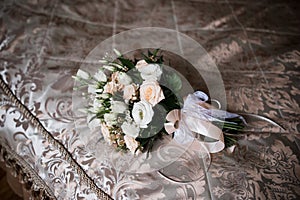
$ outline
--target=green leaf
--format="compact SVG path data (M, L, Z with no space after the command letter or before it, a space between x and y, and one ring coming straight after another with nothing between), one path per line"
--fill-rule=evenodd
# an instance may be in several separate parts
M153 52L153 56L156 57L158 52L159 52L160 49L155 49Z
M157 63L162 64L164 61L163 56L161 56L157 59Z
M226 134L224 139L225 145L226 149L227 148L232 146L236 144L237 143L237 139L231 136L228 136Z
M168 112L174 109L180 109L180 103L176 95L168 88L164 86L161 86L162 90L163 88L163 94L164 92L165 99L164 99L158 103L160 104L158 105L162 105L165 109Z
M149 55L144 55L146 54L142 53L143 58L147 63L151 63L162 64L163 62L163 56L161 55L156 55L159 53L160 49L155 49L152 53L149 49L147 54Z
M128 67L126 68L133 69L135 67L134 63L130 60L122 57L118 57L118 60L123 64L121 65Z
M96 115L92 117L89 121L89 123L98 117Z
M173 73L172 75L166 75L166 79L169 86L170 84L170 88L171 86L174 92L178 92L180 91L182 87L182 83L181 79L177 74Z

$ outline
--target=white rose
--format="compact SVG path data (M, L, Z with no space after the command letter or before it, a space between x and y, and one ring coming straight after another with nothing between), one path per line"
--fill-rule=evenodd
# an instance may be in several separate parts
M80 69L77 71L77 76L83 79L89 79L90 76L89 73L86 72Z
M130 136L134 138L136 138L139 134L140 129L138 125L136 123L132 122L133 123L128 122L124 122L121 126L121 128L124 133L125 134Z
M132 85L128 85L124 87L123 94L123 98L124 100L128 100L133 99L131 98L135 95L136 89L135 85L131 84Z
M144 81L140 88L140 96L141 100L144 100L148 102L153 106L154 106L158 103L165 98L162 90L157 81Z
M113 113L123 113L127 110L127 106L124 102L118 101L112 101L111 104L111 109Z
M132 82L132 81L131 77L127 75L127 74L123 72L119 72L118 75L118 82L123 85L125 86L131 84Z
M109 130L105 123L102 123L101 126L101 132L103 136L105 141L109 143L111 145L112 144L112 140L111 139Z
M138 124L140 128L145 128L149 127L147 126L151 121L154 114L154 112L150 103L147 102L142 100L142 101L135 103L134 103L132 111L132 115L134 120L136 124Z
M136 139L128 135L125 135L124 138L125 143L127 147L130 151L133 154L137 153L138 155L140 152L140 150L136 150L138 151L135 150L139 147L140 143L139 142L135 140Z
M98 81L102 82L106 82L107 80L107 78L104 72L100 70L98 70L98 71L94 76L94 78Z
M162 72L162 71L159 65L157 64L150 64L146 65L140 68L138 68L138 70L141 74L141 77L145 80L159 80L161 76Z
M105 113L104 115L104 119L106 123L108 126L112 126L117 124L117 115L113 113Z
M140 69L149 64L144 60L139 60L141 61L138 61L135 67L137 68L135 69Z

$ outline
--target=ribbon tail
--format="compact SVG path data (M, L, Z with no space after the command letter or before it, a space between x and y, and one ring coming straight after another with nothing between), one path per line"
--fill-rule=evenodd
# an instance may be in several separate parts
M191 146L192 149L197 150L201 149L203 144L207 149L209 153L216 153L222 151L225 147L224 138L222 130L220 129L216 126L211 123L212 122L202 120L197 118L186 115L184 117L185 123L189 130L195 133L200 135L205 136L204 141L201 141L197 139L195 139Z
M286 131L282 126L270 119L266 117L260 115L245 113L239 113L240 117L241 115L246 122L245 124L244 122L244 128L238 131L240 131L240 132L234 135L239 135L244 133L242 132L254 132L258 133L269 132L276 132L285 133ZM231 135L233 135L229 133L230 134L226 133L226 134Z

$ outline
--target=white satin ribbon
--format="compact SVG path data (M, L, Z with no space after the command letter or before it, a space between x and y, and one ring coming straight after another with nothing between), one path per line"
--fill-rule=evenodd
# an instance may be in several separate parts
M223 133L221 129L211 123L210 121L214 120L218 121L218 119L212 116L212 112L215 113L212 109L207 109L201 105L208 105L204 102L208 100L207 95L200 91L198 91L193 94L188 95L181 110L173 110L169 112L166 118L167 122L165 125L165 130L170 134L174 132L174 140L180 144L185 145L190 145L189 147L190 149L202 152L216 153L222 151L225 146ZM224 111L219 112L219 109L217 113L220 117L230 115L233 113L228 113ZM195 138L194 134L205 136L204 141L199 140ZM211 141L206 141L209 139Z

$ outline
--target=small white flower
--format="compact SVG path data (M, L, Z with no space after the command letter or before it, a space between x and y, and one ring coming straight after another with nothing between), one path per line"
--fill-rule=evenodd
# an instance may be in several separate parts
M86 72L80 69L77 71L77 76L83 79L89 79L90 75Z
M127 74L123 72L119 72L118 75L118 79L119 83L126 86L127 85L131 84L132 82L132 81L131 77L127 75Z
M160 79L162 72L162 71L159 65L157 64L149 64L147 65L146 65L140 68L138 68L138 70L141 74L141 77L145 80L153 80L155 81Z
M103 64L108 64L109 61L102 59L101 59L97 61L100 63Z
M88 93L92 94L96 93L96 90L97 86L95 85L90 84L89 86L88 84Z
M140 96L141 100L144 100L148 102L153 106L154 106L158 103L165 98L162 90L157 81L144 81L140 88Z
M136 138L139 134L140 129L138 125L135 123L133 122L129 123L131 122L127 122L125 121L121 126L121 128L124 134L128 135L134 138Z
M100 94L97 94L96 97L103 99L107 99L111 96L108 95L110 94L104 93Z
M92 113L96 113L100 111L100 110L104 108L102 105L102 104L101 100L95 99L94 99L93 103L91 105L88 109L88 111Z
M113 50L118 57L122 56L122 55L117 49L113 49Z
M147 102L142 100L142 101L135 103L134 103L132 111L132 115L135 122L137 124L141 127L139 128L145 128L149 127L147 126L151 121L154 114L154 112L150 103Z
M136 91L136 86L133 84L129 85L128 85L124 87L123 94L123 98L124 100L128 100L133 99L131 98L135 95Z
M124 102L118 101L112 101L111 104L111 109L113 113L123 113L127 110L127 106Z
M125 143L127 147L130 151L133 154L137 153L138 155L140 152L140 150L137 150L136 152L136 150L139 146L140 145L138 141L134 140L136 139L128 135L125 135L124 138Z
M103 68L106 69L110 71L114 71L115 69L115 67L108 65L103 65Z
M98 100L99 99L94 99L93 104L93 108L95 109L97 109L100 110L98 109L102 107L102 101Z
M103 91L103 89L101 88L97 89L96 88L95 93L102 93Z
M108 126L112 126L117 124L117 115L114 113L105 113L104 115L104 119L106 123Z
M107 80L107 78L104 72L100 70L98 70L98 71L94 76L95 79L100 82L106 82Z

